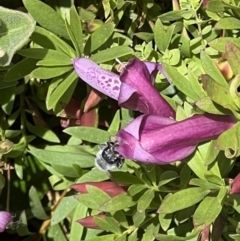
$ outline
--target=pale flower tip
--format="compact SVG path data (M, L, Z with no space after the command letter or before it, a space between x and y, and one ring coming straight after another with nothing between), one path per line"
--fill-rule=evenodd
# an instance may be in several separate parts
M3 232L4 232L4 231L8 226L11 221L12 221L12 217L11 213L10 213L6 211L0 211L0 233Z
M86 58L76 58L78 59L73 59L73 65L76 72L79 77L85 82L95 89L108 96L112 98L117 100L119 95L121 83L119 76L107 70L102 69L99 65L94 62L90 59Z

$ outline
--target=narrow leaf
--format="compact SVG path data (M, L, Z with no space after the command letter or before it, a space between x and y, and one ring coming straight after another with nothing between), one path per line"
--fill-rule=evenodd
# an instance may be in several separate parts
M28 11L39 24L43 27L56 34L66 38L68 39L69 38L66 30L64 26L64 21L61 17L61 16L56 13L50 6L38 0L23 0L23 3L25 7Z
M65 66L57 67L53 66L55 67L39 67L31 72L31 77L35 78L44 79L48 79L59 76L71 70L72 68L72 66Z
M97 143L100 144L105 142L108 141L111 135L109 132L97 128L91 127L83 127L79 126L81 127L70 127L64 130L63 132L64 132L79 139L88 141L93 143Z
M91 35L88 39L85 46L85 51L84 49L85 54L88 54L92 53L104 44L110 38L113 33L114 29L114 25L111 23L106 23L98 29L92 34Z
M163 213L167 214L168 213L172 213L183 209L191 206L201 201L210 191L211 190L206 190L205 188L197 187L193 187L195 188L190 188L183 190L179 191L168 197L164 199L158 211L159 213Z
M202 51L201 54L201 62L204 70L206 74L210 76L213 79L220 84L225 87L228 87L227 81L225 79L218 68L217 67L213 62L211 58L208 56L206 52Z
M42 205L40 200L38 196L38 194L36 188L32 186L29 191L29 195L30 203L31 210L34 216L39 219L41 220L45 220L49 218L45 212Z
M166 72L166 73L176 87L183 93L187 96L191 98L193 100L197 100L200 98L195 93L192 88L188 80L182 75L173 67L169 65L165 64L163 64L163 67Z
M107 212L112 212L122 210L124 209L132 206L135 205L136 202L131 199L133 198L124 194L122 195L120 195L116 196L107 202L102 205L98 210L100 211Z

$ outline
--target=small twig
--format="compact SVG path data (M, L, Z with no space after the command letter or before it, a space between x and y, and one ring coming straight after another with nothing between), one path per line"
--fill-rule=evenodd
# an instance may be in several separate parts
M8 211L9 213L10 207L10 181L11 177L10 173L11 167L10 169L10 164L7 163L6 165L7 173L7 198L6 207L6 211Z

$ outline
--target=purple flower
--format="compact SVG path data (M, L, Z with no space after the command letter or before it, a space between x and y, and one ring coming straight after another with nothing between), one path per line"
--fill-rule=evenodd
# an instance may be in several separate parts
M12 217L11 213L10 213L6 211L0 211L0 233L3 232L4 232L4 231L12 220Z
M145 114L151 114L160 115L166 117L170 117L175 118L175 112L169 104L164 99L159 93L155 87L153 86L154 82L151 77L151 72L153 72L155 67L157 70L157 64L152 65L146 64L137 59L132 59L128 64L122 72L120 76L121 82L122 82L118 100L120 106L130 109L134 110L138 110ZM149 71L151 66L152 71Z
M169 104L163 98L158 92L154 86L154 76L158 70L165 76L166 75L161 65L149 62L144 63L137 59L131 60L123 70L120 76L102 69L96 64L88 59L81 58L73 60L75 70L82 79L93 87L105 94L117 100L120 106L134 110L138 110L145 114L137 118L126 127L117 133L117 138L120 145L115 149L124 157L138 161L159 164L166 164L180 160L188 156L194 152L199 143L217 138L220 134L234 125L236 121L232 116L214 115L207 114L203 115L196 115L180 122L175 122L175 112Z
M175 112L165 99L160 95L156 88L153 87L154 81L153 77L158 70L165 75L162 65L149 62L141 62L140 60L136 59L131 60L124 68L120 76L109 71L101 69L98 65L89 59L85 58L77 58L72 60L75 70L82 80L83 80L94 88L112 98L117 100L120 106L133 110L137 110L145 114L153 114L175 118Z
M115 149L125 157L131 159L138 161L159 164L166 164L180 160L188 156L193 153L198 143L217 138L219 134L233 126L237 122L232 116L214 115L206 114L204 115L196 115L182 121L177 122L169 118L165 118L160 116L148 115L142 115L135 119L127 126L118 132L117 137L120 146Z

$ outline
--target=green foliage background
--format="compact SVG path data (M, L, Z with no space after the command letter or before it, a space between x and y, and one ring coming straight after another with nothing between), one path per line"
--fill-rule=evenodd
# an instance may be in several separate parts
M106 69L117 72L119 65L116 59L127 63L133 56L145 61L162 62L167 73L173 81L173 85L169 85L161 74L156 77L156 88L162 93L177 112L177 120L182 120L196 113L231 114L239 119L239 97L235 90L239 87L240 61L240 0L234 0L171 0L148 0L126 1L122 0L84 1L57 0L53 1L23 0L22 2L6 1L5 6L10 9L26 10L31 16L19 14L12 10L1 8L0 21L8 26L7 31L0 25L0 46L9 57L8 61L1 62L0 101L1 168L0 181L2 192L0 202L1 210L8 206L13 214L22 221L20 225L10 225L7 238L17 233L21 240L61 240L117 241L152 240L173 241L192 240L219 240L223 241L240 240L239 222L240 218L240 196L229 194L231 180L239 173L239 124L216 140L199 145L197 151L184 161L162 166L142 164L127 160L122 170L113 171L110 176L94 168L94 157L97 150L97 144L103 143L133 119L133 112L122 108L118 109L115 102L106 98L91 110L91 125L63 128L60 123L61 118L69 119L64 108L73 98L78 98L79 109L82 110L91 90L84 82L80 81L73 68L71 60L76 57L88 57ZM93 187L88 187L88 193L80 195L69 189L70 184L94 181L104 181L109 179L128 185L128 192L112 198L101 190ZM76 220L91 215L95 215L104 212L106 216L106 220L94 219L102 230L84 229ZM235 78L230 86L214 62L228 60ZM217 142L219 150L214 149ZM101 124L107 122L108 126Z

